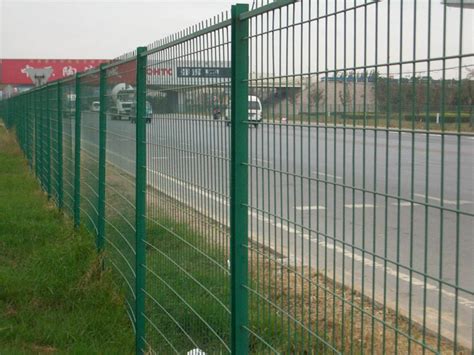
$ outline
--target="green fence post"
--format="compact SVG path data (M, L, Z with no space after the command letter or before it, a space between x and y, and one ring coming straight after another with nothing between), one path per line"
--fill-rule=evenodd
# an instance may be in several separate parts
M16 97L18 98L15 98L15 122L17 139L20 146L21 149L22 147L22 125L21 121L20 104L20 97Z
M38 98L40 119L39 130L39 149L40 153L39 160L39 178L41 187L44 191L45 184L44 183L44 104L43 99L44 101L43 95L44 97L43 89L38 89Z
M18 119L19 133L19 137L20 147L24 152L24 148L23 129L23 114L22 116L23 111L21 101L22 103L22 98L23 97L19 96L17 102L18 100L18 105L17 103L18 108L17 113L18 111Z
M41 90L41 101L42 113L41 117L42 125L41 129L42 133L42 158L41 162L42 180L42 187L44 192L46 192L47 185L46 180L46 175L47 177L46 170L46 163L47 159L46 152L46 136L47 138L46 127L47 126L46 119L47 121L46 115L47 111L46 106L46 92L44 86Z
M106 70L103 64L100 67L99 99L100 103L99 120L99 166L98 177L99 181L98 192L98 231L96 243L98 253L103 250L105 234L105 197L106 151L106 74Z
M47 196L49 200L51 197L51 118L50 91L50 87L46 85L45 89L46 103L45 102L46 112L46 148L46 186Z
M28 160L28 138L27 140L28 134L28 115L27 98L27 94L23 94L22 99L22 105L21 103L22 109L22 113L24 125L23 128L23 150L25 158Z
M19 106L21 114L20 120L21 122L21 130L22 150L25 157L26 157L26 143L25 134L26 130L25 111L25 103L24 96L22 95L19 100Z
M28 128L27 133L27 142L28 158L28 162L30 170L32 169L32 154L33 134L32 136L33 129L31 119L32 106L31 93L27 93L26 99L27 111Z
M61 84L58 80L57 85L57 162L58 160L57 169L57 184L58 204L58 208L62 211L63 205L63 136L62 107L61 88Z
M22 102L22 98L20 95L17 100L17 114L18 120L17 118L17 123L19 127L19 133L18 131L19 136L19 140L21 149L23 150L24 146L23 131L24 127L23 120L23 113Z
M75 109L75 136L74 140L75 142L74 146L75 152L74 151L75 156L74 177L74 226L77 228L80 224L80 180L81 140L81 103L80 80L80 76L76 73L75 82L75 92L76 96Z
M137 52L136 75L136 262L135 266L136 276L135 292L136 296L135 314L136 344L136 354L143 354L145 349L145 320L144 316L145 308L145 286L146 272L145 268L146 258L146 249L145 245L146 231L145 225L146 209L146 121L145 117L146 95L146 73L147 55L142 53L146 52L146 47L138 47Z
M35 160L35 174L36 178L39 178L39 141L38 137L39 131L39 119L37 97L37 91L35 90L32 94L33 110L35 126L34 137Z
M19 96L17 101L17 105L18 111L17 109L18 115L17 113L18 119L19 133L19 137L20 147L22 150L22 152L24 147L23 130L23 117L22 113L23 113L21 102L23 97Z
M35 124L36 122L35 141L35 165L36 177L39 181L40 179L40 160L41 156L40 143L41 127L40 129L41 123L40 107L39 100L39 90L35 89L34 96Z
M248 74L248 20L240 20L240 14L247 12L250 7L246 4L232 5L231 14L232 18L231 41L231 64L232 68L231 89L231 152L230 227L231 292L231 350L233 354L248 354L248 297L247 293L248 263L247 243L248 239L248 170L247 166L248 158L248 86L247 82Z

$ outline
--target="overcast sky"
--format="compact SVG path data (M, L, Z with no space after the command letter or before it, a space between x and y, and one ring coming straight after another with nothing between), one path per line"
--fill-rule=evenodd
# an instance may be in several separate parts
M253 0L71 0L0 0L0 58L111 59L133 50L138 46L143 46L226 11L236 2L245 2L253 4ZM345 20L341 12L337 17L337 29L333 28L334 16L328 18L328 34L325 33L325 20L319 21L320 31L318 40L314 22L311 31L312 44L301 43L298 29L294 41L296 45L295 62L308 59L308 51L312 52L311 63L302 63L304 70L322 70L326 68L359 66L363 64L385 63L388 55L387 36L390 37L390 62L413 61L416 48L416 59L426 59L428 40L430 38L430 58L453 57L446 64L448 78L457 75L458 61L455 57L461 53L467 56L462 60L463 76L467 74L465 66L474 66L473 50L474 9L463 10L462 47L459 40L461 12L455 8L445 8L440 0L431 0L431 16L427 16L429 0L418 0L414 13L414 0L382 0L378 7L378 25L376 25L376 7L372 4L365 8L357 5L357 11L349 11ZM302 22L298 12L305 5L303 19L310 15L314 18L327 1L305 1L299 3L295 12L291 10L289 16L295 16L295 22ZM279 48L278 40L274 39L274 46L279 51L264 53L262 59L266 56L291 58L287 53L288 48L292 48L292 42L287 42L285 47ZM335 2L338 10L353 3L363 4L368 0L333 0L328 2L333 11ZM438 60L431 65L433 76L441 75L443 62ZM391 74L395 71L412 72L411 63L401 68L391 68ZM421 76L426 68L426 63L419 63L415 69ZM319 68L315 68L316 48L320 48ZM444 13L447 19L445 36L443 22ZM357 37L353 39L354 23L357 27ZM258 6L271 0L257 0ZM346 41L343 34L344 23L347 29ZM367 47L364 43L364 33L367 33ZM325 58L325 42L329 58ZM310 31L306 23L303 31ZM332 53L337 46L337 57ZM307 39L309 35L305 32L302 36ZM386 28L390 17L390 29Z
M103 59L114 58L141 45L145 45L230 9L230 5L237 2L228 0L143 0L139 1L103 0L92 1L88 0L51 1L45 0L0 0L0 58L80 58Z

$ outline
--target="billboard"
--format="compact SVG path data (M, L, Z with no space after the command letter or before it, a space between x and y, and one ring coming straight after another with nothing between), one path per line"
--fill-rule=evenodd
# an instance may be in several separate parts
M94 68L109 60L99 59L2 59L0 62L0 84L11 85L42 85L48 82L60 79L69 76L74 75L78 72L80 72Z
M63 78L97 67L102 63L110 60L95 59L0 59L0 84L16 86L27 85L40 85ZM147 69L147 84L160 87L219 84L228 81L230 77L230 62L178 61L167 63L162 63L148 58ZM129 61L107 69L107 79L109 84L115 84L123 82L133 85L136 79L136 60Z
M147 76L147 84L159 88L168 88L188 86L213 85L221 85L229 82L231 73L230 62L194 61L168 61L165 63L149 58L147 62L146 74ZM135 85L136 77L136 61L134 59L106 69L107 84L127 83L131 85Z

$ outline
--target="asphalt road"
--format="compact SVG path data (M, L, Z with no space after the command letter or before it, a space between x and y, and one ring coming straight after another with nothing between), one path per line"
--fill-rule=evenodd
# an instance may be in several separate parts
M251 238L282 255L285 263L309 266L391 308L436 332L439 325L443 336L454 340L455 326L459 343L472 348L474 271L473 257L474 199L474 137L468 136L410 133L306 126L301 127L284 124L265 124L249 130L249 189ZM224 224L228 224L229 158L229 129L223 121L213 121L184 116L155 116L151 124L147 124L148 184ZM135 172L135 126L129 122L107 120L107 160L131 174ZM95 151L98 143L98 118L96 113L84 113L82 133L84 149Z

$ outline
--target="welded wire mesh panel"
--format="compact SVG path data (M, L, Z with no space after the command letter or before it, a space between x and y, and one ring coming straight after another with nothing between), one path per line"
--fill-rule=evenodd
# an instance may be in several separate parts
M21 101L21 97L15 97L14 101L14 119L16 130L16 134L20 147L22 148L24 143L23 139L23 135L24 123L22 119L21 107L20 105Z
M33 97L32 93L27 93L25 96L26 113L26 117L28 128L26 133L27 145L27 155L30 167L33 167L34 162L34 158L35 150L34 152L35 142L34 138L35 130L35 125L33 105Z
M268 325L272 329L285 331L286 347L281 347L266 335L255 339L269 349L291 353L347 352L392 353L455 351L472 349L472 318L474 282L472 277L473 171L472 103L469 98L473 83L472 9L447 7L439 1L315 1L303 0L293 5L268 12L251 20L248 124L250 131L250 233L249 252L250 302L257 310L250 312L251 335L262 335L273 311L281 317Z
M74 212L74 175L75 159L74 155L75 149L75 131L76 99L76 83L74 79L69 79L61 84L60 98L61 98L62 132L63 156L62 170L63 180L63 204L66 211L73 217Z
M81 130L80 185L80 204L81 222L96 236L98 232L98 200L99 178L99 112L93 108L94 103L99 102L99 75L96 71L80 78L80 92L81 114L80 118Z
M39 92L35 90L32 94L32 100L33 114L35 129L35 138L34 143L35 147L34 152L35 161L34 159L35 174L37 178L39 178L40 164L40 159L41 155L40 146L41 138L40 140L41 128L41 119L39 101Z
M4 125L7 119L6 110L6 104L7 100L1 100L0 103L0 117L2 120L2 121Z
M47 189L47 185L49 162L49 157L48 153L49 141L50 136L49 133L48 106L47 108L48 100L47 92L46 88L42 88L38 93L39 99L40 123L40 163L39 167L40 171L39 177L42 188L45 192Z
M117 273L122 286L126 293L126 307L133 324L135 317L135 148L135 127L133 123L135 119L136 85L136 59L106 69L105 99L106 105L105 109L106 129L106 166L105 237L106 263Z
M59 155L58 157L59 150L58 129L59 125L58 96L58 84L48 87L48 102L50 126L50 189L52 198L59 206L59 183L60 179L59 164Z
M42 135L43 133L42 126L43 124L42 119L41 96L41 92L38 90L35 94L35 105L37 130L36 143L37 145L36 150L37 154L36 165L36 176L41 183L41 176L42 158L43 154L42 149L42 143L43 139Z
M216 25L229 18L225 14L149 46L154 52L148 55L146 104L147 134L147 260L146 315L147 327L146 340L151 349L160 353L185 352L198 347L209 353L224 353L230 351L230 305L228 220L229 192L229 129L228 124L230 117L230 28L226 26L212 31L205 30L210 26ZM204 31L191 39L182 39L198 31Z

